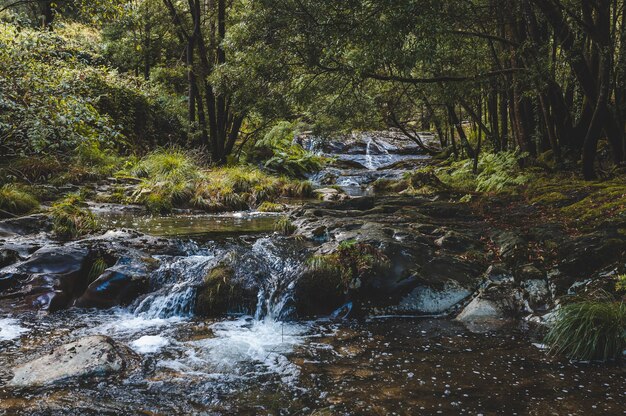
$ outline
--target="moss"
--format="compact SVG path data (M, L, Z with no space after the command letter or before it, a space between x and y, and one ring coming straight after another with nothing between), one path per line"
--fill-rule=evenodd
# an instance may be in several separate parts
M398 193L407 190L410 186L410 182L406 178L395 180L382 178L377 180L372 184L372 188L374 192L379 193Z
M265 201L256 209L260 212L268 212L274 213L283 212L285 207L281 204L274 203L267 201Z
M603 224L616 224L619 233L620 225L626 223L626 181L624 177L618 177L608 181L598 181L594 182L584 181L574 176L565 174L538 177L525 189L524 194L529 203L537 205L546 210L550 211L556 217L568 224L582 230L591 230Z
M53 224L53 232L58 238L67 240L76 238L88 234L97 230L97 224L94 216L87 208L83 200L77 195L70 195L53 205L50 210L50 214Z
M560 203L569 199L566 195L561 192L556 191L550 192L544 194L540 194L531 199L530 201L532 204L551 205Z
M39 202L33 195L16 185L12 184L8 184L0 187L0 217L15 215L22 215L30 213L39 208Z

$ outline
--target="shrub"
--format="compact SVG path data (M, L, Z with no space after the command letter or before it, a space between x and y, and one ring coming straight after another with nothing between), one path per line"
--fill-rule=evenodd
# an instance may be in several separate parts
M94 215L87 209L83 199L76 195L70 195L60 201L52 205L50 212L53 224L53 231L56 236L61 239L73 239L88 234L97 230L97 224Z
M10 149L10 156L55 154L61 156L70 155L82 143L95 141L118 148L127 146L130 142L136 147L144 147L148 144L169 142L182 136L185 129L183 107L170 105L178 99L148 83L128 75L122 75L105 67L101 56L103 44L94 30L78 25L61 26L55 31L36 30L10 23L0 22L0 90L4 93L0 99L0 136L5 137L3 149Z
M626 305L622 302L615 302L608 299L590 300L564 305L557 313L556 318L545 339L546 344L550 345L552 353L564 355L571 359L578 360L599 360L604 361L621 359L623 352L626 347Z
M498 153L480 153L477 173L473 172L474 160L449 161L445 166L434 168L435 173L442 183L451 188L462 191L495 193L513 191L519 186L524 185L532 179L532 175L520 168L519 160L526 155L515 152L502 152Z
M326 159L315 154L307 151L299 145L293 142L296 135L298 128L291 123L284 121L278 123L267 132L263 138L255 143L254 147L248 156L248 160L255 163L262 162L265 169L273 173L286 175L296 178L305 178L308 174L319 171L326 164Z
M0 217L7 216L4 214L20 215L27 214L35 210L39 207L39 202L34 196L27 192L12 184L8 184L0 187Z

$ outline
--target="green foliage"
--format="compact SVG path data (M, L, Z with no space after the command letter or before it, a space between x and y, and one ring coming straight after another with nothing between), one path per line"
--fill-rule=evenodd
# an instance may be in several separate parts
M95 217L87 207L82 198L75 194L72 194L53 204L50 210L50 214L53 224L53 232L58 238L66 240L77 238L95 231L98 229Z
M143 179L133 197L136 202L144 203L154 212L168 212L175 207L193 207L212 212L218 212L251 209L265 202L274 202L278 197L288 196L297 197L310 195L313 187L310 183L272 176L256 168L245 166L238 166L209 169L202 169L200 159L193 153L174 148L159 150L145 157L134 167L130 170L130 174Z
M281 234L288 236L293 234L297 229L297 228L292 222L288 216L284 216L279 219L276 223L274 227L275 231Z
M123 148L129 144L138 147L147 142L168 141L179 136L182 129L179 117L181 110L172 111L173 106L166 104L168 95L131 77L123 76L103 66L101 39L98 31L79 24L63 24L55 32L34 30L7 23L0 23L0 137L3 145L0 149L0 153L14 157L19 156L55 154L61 157L72 156L75 150L87 142L91 147L96 141L102 149L112 147Z
M383 252L370 244L357 242L356 240L347 240L340 243L338 247L333 253L311 257L308 262L309 271L319 274L326 275L333 275L337 277L339 286L344 292L351 288L358 288L361 283L358 279L365 279L378 268L389 266L389 259Z
M626 345L626 303L607 300L589 300L565 305L557 312L556 319L545 339L546 343L550 345L552 353L564 355L571 359L580 360L620 360Z
M7 184L0 187L0 217L5 217L7 213L15 215L22 215L30 213L39 208L39 202L34 196L17 186L12 184Z
M617 276L617 280L615 286L615 290L618 292L622 293L626 293L626 274L622 274Z
M527 183L532 179L532 175L520 168L519 160L526 155L516 152L502 152L498 153L482 153L479 157L478 170L476 175L473 171L474 160L451 161L442 167L435 168L435 175L446 185L456 190L491 193L510 192Z
M302 178L306 177L306 175L320 170L326 162L325 159L305 150L299 145L293 142L298 129L291 123L284 121L276 124L273 128L268 131L262 139L256 142L254 147L248 156L248 159L253 162L262 161L264 168L271 172L279 174L284 174L291 177Z

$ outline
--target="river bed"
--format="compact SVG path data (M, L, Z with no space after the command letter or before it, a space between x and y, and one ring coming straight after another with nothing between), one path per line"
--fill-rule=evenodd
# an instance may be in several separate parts
M179 239L185 255L157 256L161 266L151 273L152 291L127 306L104 310L72 308L52 313L0 311L0 414L15 415L159 415L182 414L221 415L497 415L554 415L626 414L626 370L619 366L569 362L549 355L541 344L542 329L523 321L504 321L496 327L468 327L447 317L352 315L339 319L334 315L305 321L292 314L292 281L303 261L299 243L272 235L275 221L282 215L247 212L218 215L188 213L166 216L148 216L129 210L92 206L104 229L126 228L158 236ZM17 389L5 386L12 376L10 369L17 364L49 353L51 348L86 336L104 334L130 347L140 358L140 364L132 372L44 387ZM262 279L255 313L244 314L233 311L221 319L204 319L192 314L197 284L221 259L233 252L242 253L241 266ZM345 176L377 178L403 175L402 170L389 173L377 170L386 163L415 156L390 157L386 146L379 145L375 155L373 139L362 146L367 153L350 158L366 164L368 169L343 171ZM350 194L362 194L365 184L346 182Z

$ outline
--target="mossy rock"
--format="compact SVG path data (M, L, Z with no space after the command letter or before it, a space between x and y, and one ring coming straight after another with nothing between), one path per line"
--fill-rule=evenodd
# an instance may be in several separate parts
M210 270L205 277L202 284L197 293L196 302L195 313L200 316L213 317L236 311L238 312L243 311L250 312L254 306L256 300L254 295L242 285L236 281L235 270L229 265L222 263Z
M340 274L329 270L306 270L298 280L295 293L296 309L299 316L303 317L327 315L346 302L346 295L343 291L344 282Z

